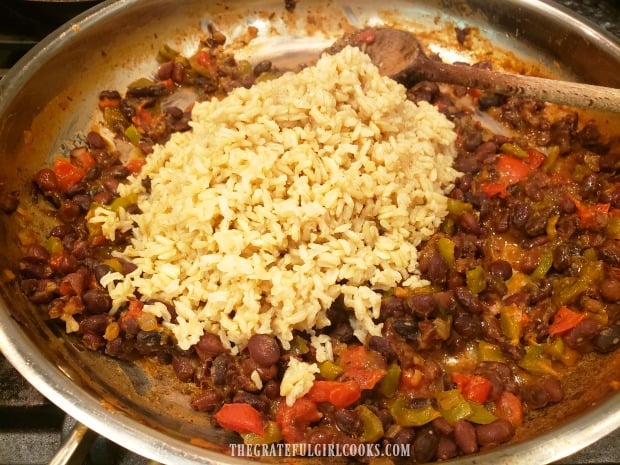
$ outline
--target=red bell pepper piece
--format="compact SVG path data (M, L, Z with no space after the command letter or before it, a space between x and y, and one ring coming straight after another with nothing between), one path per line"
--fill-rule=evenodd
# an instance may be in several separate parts
M342 378L356 381L362 390L371 389L385 376L386 372L385 361L381 355L376 352L367 349L363 346L355 346L357 347L347 349L341 353L338 363L344 370Z
M332 381L316 380L307 395L307 398L315 402L328 402L338 408L345 408L357 401L361 396L361 389L358 383L354 380L344 381Z
M283 400L280 404L276 416L276 421L280 426L284 440L288 443L299 443L303 442L306 428L310 423L318 421L322 418L322 414L318 410L315 402L305 397L296 400L294 404L289 407Z
M549 328L549 334L552 335L562 334L572 329L580 322L586 318L585 314L574 311L565 306L561 306L557 311Z
M485 377L478 375L458 373L452 373L452 379L453 379L464 398L468 400L480 403L485 403L492 388L491 382Z
M245 403L231 403L224 404L214 416L219 425L223 428L232 430L238 433L244 433L251 432L262 436L264 433L264 425L260 413L253 407L249 404Z
M65 192L76 184L85 176L86 172L85 170L73 164L65 158L57 158L54 162L52 169L56 176L60 190Z
M490 196L497 195L503 198L508 195L506 188L521 181L527 177L532 168L529 164L515 157L503 154L498 155L496 168L499 175L499 180L494 183L485 183L481 185L481 190Z
M527 163L532 169L536 169L540 167L544 162L546 160L546 156L541 152L534 148L531 147L527 149L528 158L527 159Z

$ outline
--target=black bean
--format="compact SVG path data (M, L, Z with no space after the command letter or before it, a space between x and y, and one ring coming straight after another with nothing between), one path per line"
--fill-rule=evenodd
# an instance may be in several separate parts
M395 331L401 336L408 340L416 340L419 333L418 323L412 319L403 318L399 318L394 320L392 324Z
M89 195L83 194L78 194L73 197L72 200L83 212L88 211L92 203L92 199Z
M456 443L462 452L466 454L472 454L478 450L478 446L475 427L470 423L464 420L457 420L454 424L454 438Z
M269 366L277 363L280 357L280 348L275 338L266 334L256 334L251 337L248 342L248 348L250 357L260 365L265 366Z
M219 337L214 334L206 332L202 335L195 347L198 354L202 358L206 358L210 355L214 355L226 352L226 350L223 345Z
M172 366L175 373L178 379L184 382L187 382L192 380L196 371L195 363L193 358L185 355L177 354L172 354Z
M441 436L438 441L437 454L437 459L442 460L446 460L455 457L458 453L457 445L453 440L445 436Z
M596 336L598 332L598 326L592 319L585 319L581 321L572 329L567 333L564 339L568 346L574 349L579 349L589 342L592 338Z
M59 190L59 186L57 177L53 170L49 168L44 168L37 172L34 178L34 183L38 186L41 191L46 192L55 192Z
M270 402L265 398L257 394L249 393L245 391L240 390L235 393L232 400L235 403L246 403L250 405L260 412L267 413L270 406Z
M25 279L20 282L20 287L22 291L30 301L36 304L45 304L50 302L55 298L58 287L55 281L50 279Z
M49 263L43 262L36 258L24 257L19 262L19 270L23 276L32 278L41 279L52 277L53 271Z
M602 353L609 353L617 349L620 345L620 325L616 324L603 329L594 337L592 341L593 345L597 352Z
M106 314L100 314L98 315L91 315L84 318L80 321L79 325L79 329L80 333L85 334L87 333L100 334L100 335L104 333L107 326L110 317Z
M334 412L334 420L336 424L341 430L350 435L354 435L358 433L362 426L361 420L357 411L353 410L345 409L339 409Z
M58 265L57 263L56 268L60 273L67 274L72 273L77 270L79 265L78 260L75 256L66 254L62 254L58 260Z
M113 272L114 271L109 265L105 264L101 263L103 264L97 264L93 269L93 273L98 283L99 281L100 283L101 278L109 273Z
M393 296L387 296L382 300L381 305L381 315L385 318L390 316L401 315L405 312L406 305L405 303L405 299ZM334 322L328 312L328 316L332 322ZM346 312L343 311L342 314L346 315Z
M602 260L611 265L616 267L620 267L620 240L607 239L600 247L599 250Z
M63 199L58 210L58 216L61 221L69 223L75 221L80 212L80 208L73 200L69 199Z
M511 221L514 226L520 229L524 227L526 224L530 215L532 214L532 209L530 205L523 202L518 202L513 208L511 216Z
M396 357L396 353L391 346L388 339L384 337L378 336L371 336L368 342L369 348L374 350L378 352L384 356L388 361Z
M415 294L411 296L407 297L406 302L407 307L417 316L423 318L427 318L433 314L437 309L437 305L435 299L432 294L423 293L419 294Z
M456 307L456 300L454 296L454 293L451 289L446 291L441 291L434 294L434 298L435 298L438 309L442 311L453 312Z
M512 371L508 364L500 362L480 362L474 373L484 376L492 382L496 379L501 385L501 390L506 390L512 392L517 392L519 387ZM499 388L497 394L501 393Z
M488 267L489 273L494 274L498 276L504 280L508 280L512 275L513 270L511 264L507 261L499 259L492 262Z
M600 291L602 296L607 300L611 302L615 302L620 300L620 279L606 278L601 282L600 287Z
M106 342L102 335L91 333L84 333L81 338L84 346L89 350L96 351L105 346Z
M558 402L562 400L563 396L563 392L561 384L559 380L551 376L547 376L542 378L539 383L546 391L549 397L549 402Z
M263 394L268 398L272 400L280 399L280 384L275 380L268 380L263 387Z
M205 390L191 399L191 405L195 410L203 412L212 412L219 406L222 401L222 396L215 390L208 389L210 390Z
M459 224L465 231L470 232L477 235L480 231L480 227L478 217L474 213L465 211L460 215L459 220Z
M345 322L340 322L332 325L329 333L331 337L341 342L348 342L352 339L354 335L354 331L350 323L347 321Z
M98 288L94 288L87 291L82 295L83 302L88 312L95 314L104 313L109 311L112 305L112 300L107 291L103 289Z
M222 385L226 384L228 377L228 372L229 368L232 364L232 360L228 354L218 354L215 358L212 364L211 369L211 376L215 385Z
M476 314L480 313L484 310L484 306L480 300L477 295L473 294L466 286L461 286L454 289L454 293L457 300L465 309L471 313Z
M419 430L413 443L413 452L414 458L417 463L426 463L432 461L436 455L439 441L439 434L431 427L427 426L422 428Z
M136 341L135 346L139 353L143 355L152 355L157 353L161 348L161 334L156 331L144 331L140 330L136 335Z
M98 132L94 131L90 131L87 135L86 140L87 145L91 148L98 149L102 150L108 148L105 140Z
M521 395L524 401L530 409L540 409L545 407L549 404L550 400L550 396L546 389L542 386L537 384L533 384L525 387L521 389Z
M427 265L426 275L431 283L436 284L440 284L446 281L447 274L448 270L448 265L440 254L437 252L430 255Z
M479 444L483 446L499 444L506 442L514 436L515 430L512 424L507 419L497 419L491 423L484 425L478 425L475 427L476 437Z
M50 259L50 255L48 251L43 246L39 245L32 245L27 248L23 258L27 258L29 261L36 262L45 263Z
M474 338L478 337L481 333L481 324L479 320L471 314L460 311L455 317L453 323L453 327L456 332L463 336L467 338Z

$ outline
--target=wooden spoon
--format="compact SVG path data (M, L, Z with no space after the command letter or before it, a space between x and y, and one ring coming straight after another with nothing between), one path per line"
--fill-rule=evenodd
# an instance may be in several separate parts
M342 37L326 51L333 54L347 45L358 46L370 56L382 75L388 76L406 85L425 80L452 84L481 89L500 94L531 98L554 103L615 112L620 112L620 89L520 75L490 71L465 65L448 64L431 59L426 55L416 37L411 32L390 28L367 28Z

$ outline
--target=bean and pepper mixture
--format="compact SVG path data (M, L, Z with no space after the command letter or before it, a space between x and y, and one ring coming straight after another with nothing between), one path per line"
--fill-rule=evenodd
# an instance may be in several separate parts
M412 461L420 463L474 453L509 441L531 412L563 400L562 374L575 369L585 352L611 353L620 345L620 146L617 139L604 138L594 123L580 121L577 111L548 111L544 103L419 81L407 91L410 100L432 102L456 125L458 153L455 167L463 173L449 199L449 214L438 233L420 247L420 270L431 285L414 291L399 287L384 296L380 318L384 331L362 346L356 339L341 301L328 311L332 325L317 332L331 337L335 360L318 363L320 371L310 391L289 406L280 395L279 382L290 357L316 364L315 352L306 333L296 334L290 350L284 351L274 337L264 334L252 336L246 349L234 357L226 351L216 335L207 333L189 351L176 348L174 339L136 299L112 317L110 296L98 280L110 271L131 272L133 265L113 257L111 251L122 250L129 236L120 234L111 242L87 220L96 207L136 209L131 199L118 197L117 186L140 169L155 143L164 143L172 132L189 130L191 102L221 97L231 89L274 77L281 73L268 61L252 66L224 51L225 37L213 28L197 52L187 59L168 47L160 49L160 65L154 76L133 82L126 91L103 90L98 100L106 131L90 132L72 151L36 173L32 184L58 221L43 238L29 229L20 234L23 250L18 272L22 290L33 303L41 305L52 319L63 320L87 348L128 360L149 356L172 366L179 380L197 385L190 406L212 415L215 424L239 433L246 444L296 443L319 444L410 444ZM491 118L498 122L496 134L483 123ZM5 202L14 212L17 200L9 196ZM486 61L473 66L491 67Z

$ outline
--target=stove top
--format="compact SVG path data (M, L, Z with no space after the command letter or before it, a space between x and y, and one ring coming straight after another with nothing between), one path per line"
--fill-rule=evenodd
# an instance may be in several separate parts
M70 461L62 460L56 455L62 444L70 440L72 432L77 425L75 421L51 403L30 385L0 353L0 465L82 464L87 465L152 465L156 463L124 449L113 442L92 432L87 431ZM0 77L33 46L62 23L102 0L51 1L47 0L0 0ZM614 0L558 0L557 2L589 19L611 34L620 37L620 5ZM578 453L557 462L556 465L608 465L620 463L620 433L619 429Z

